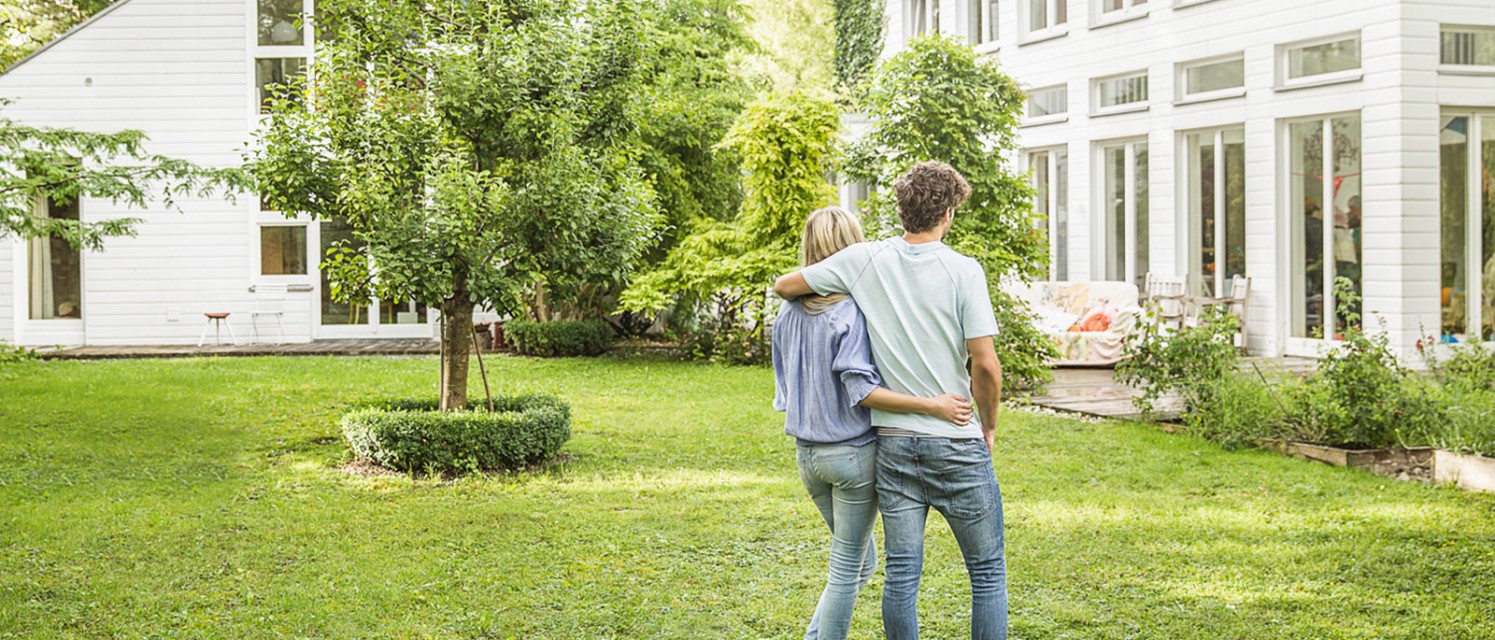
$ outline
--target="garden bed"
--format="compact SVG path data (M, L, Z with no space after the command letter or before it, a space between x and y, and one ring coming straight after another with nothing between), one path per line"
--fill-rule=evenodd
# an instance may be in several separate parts
M1320 462L1336 466L1361 469L1380 475L1408 481L1431 482L1435 475L1434 449L1428 447L1408 448L1344 448L1310 443L1281 440L1262 440L1257 443L1260 447L1302 459Z
M1495 458L1462 454L1438 449L1434 455L1433 476L1436 482L1455 484L1461 488L1468 490L1487 492L1495 492Z

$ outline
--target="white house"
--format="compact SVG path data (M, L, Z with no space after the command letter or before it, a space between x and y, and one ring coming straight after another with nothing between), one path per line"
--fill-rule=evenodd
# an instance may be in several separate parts
M61 242L0 239L0 340L29 345L195 344L206 325L205 313L230 313L228 323L241 342L252 338L256 323L260 339L296 341L338 337L432 337L432 312L417 304L380 301L368 308L333 303L317 267L327 246L348 236L336 223L289 220L278 212L261 211L257 196L246 193L232 202L226 198L183 201L180 210L129 210L89 198L64 208L40 202L38 215L98 220L123 216L144 218L136 237L108 239L104 252L78 253ZM298 27L297 16L310 9L310 0L121 0L0 75L0 97L15 101L3 113L19 122L100 131L139 129L148 134L150 151L210 166L237 166L259 120L263 86L283 80L306 65L313 53L311 29ZM273 312L251 322L255 310Z
M1256 353L1314 355L1339 331L1330 281L1337 274L1358 282L1370 326L1386 328L1396 348L1411 349L1423 335L1441 336L1444 341L1495 340L1495 0L889 0L886 55L895 54L912 36L932 30L968 39L1031 91L1026 122L1020 134L1022 167L1033 170L1040 194L1039 210L1048 213L1054 280L1141 280L1148 273L1190 277L1195 293L1220 292L1229 275L1251 277L1250 346Z

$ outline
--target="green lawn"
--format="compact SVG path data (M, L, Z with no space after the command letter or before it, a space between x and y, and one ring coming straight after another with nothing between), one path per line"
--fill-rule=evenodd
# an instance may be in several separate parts
M771 372L647 360L489 360L501 390L554 392L573 404L575 429L567 463L539 474L443 482L345 474L346 450L335 424L340 407L359 400L433 393L434 360L301 358L29 363L0 367L0 637L194 637L793 638L802 632L823 578L828 536L797 480L791 446L771 408ZM996 463L1006 502L1014 638L1487 638L1495 636L1495 497L1402 483L1259 452L1227 452L1205 441L1129 425L1005 413ZM966 585L955 546L939 517L933 517L921 605L926 638L949 639L965 634ZM860 599L852 636L879 637L880 576Z

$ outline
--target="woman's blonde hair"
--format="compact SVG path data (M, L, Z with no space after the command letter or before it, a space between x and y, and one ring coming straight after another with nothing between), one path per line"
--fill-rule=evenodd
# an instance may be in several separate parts
M860 217L838 206L831 206L814 211L806 220L801 251L801 261L803 266L809 266L825 259L846 247L864 241Z
M807 266L820 262L848 246L865 241L859 216L837 206L832 206L813 211L806 220L801 251L801 264ZM818 315L848 297L842 293L828 296L812 295L800 299L805 310L812 315Z

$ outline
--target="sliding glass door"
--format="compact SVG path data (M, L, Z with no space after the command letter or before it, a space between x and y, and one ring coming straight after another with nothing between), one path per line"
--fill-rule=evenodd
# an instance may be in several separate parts
M1362 293L1361 123L1358 114L1291 122L1287 127L1289 162L1287 201L1290 242L1289 259L1291 301L1289 317L1290 337L1312 339L1341 339L1344 327L1359 320L1360 308L1338 301L1333 284L1337 278L1347 279L1356 295Z
M371 304L352 304L335 300L332 294L332 285L327 270L320 267L320 262L326 259L328 251L336 247L358 248L360 242L348 225L343 220L325 220L319 223L319 254L320 289L318 315L319 321L318 336L326 338L391 337L427 337L433 335L429 311L426 305L410 301L398 302L374 299Z
M1102 167L1102 214L1104 218L1104 276L1106 280L1131 282L1142 288L1149 267L1148 146L1145 141L1107 143L1100 147Z
M1495 340L1495 114L1445 114L1440 122L1440 203L1441 207L1440 248L1440 340L1446 344Z
M1189 134L1185 136L1188 167L1187 172L1189 253L1188 273L1192 292L1208 296L1229 295L1228 286L1232 277L1245 274L1246 261L1245 244L1245 150L1243 129L1231 128Z

